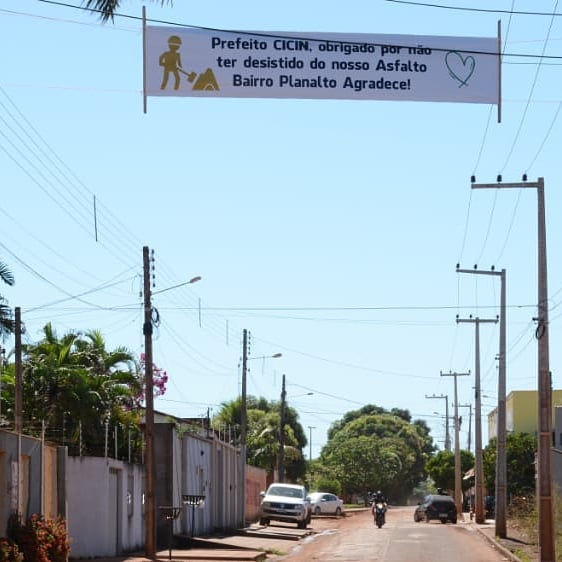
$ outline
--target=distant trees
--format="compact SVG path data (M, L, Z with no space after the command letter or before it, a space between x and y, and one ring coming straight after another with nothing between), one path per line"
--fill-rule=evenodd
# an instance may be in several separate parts
M454 490L455 486L455 461L453 452L447 450L443 450L438 452L428 460L426 467L427 473L433 481L436 487L446 490ZM474 456L470 451L464 450L460 450L461 462L461 478L470 469L474 467ZM473 485L473 480L461 480L461 486L464 491Z
M272 473L277 466L279 455L279 435L281 419L279 401L269 401L262 397L247 396L247 456L249 464L263 468ZM285 410L284 439L285 476L287 481L302 481L306 472L306 465L302 452L307 443L307 439L303 428L298 419L298 414L294 408L287 406ZM215 424L221 424L233 430L233 444L240 445L241 397L234 400L223 403L215 419Z
M380 489L395 502L404 501L411 493L417 483L425 478L425 463L435 449L426 423L418 420L412 423L409 411L402 409L387 410L376 405L368 404L360 409L346 413L343 418L332 425L328 433L328 442L322 450L320 458L324 477L334 477L340 482L345 495L358 494L365 495L369 491Z

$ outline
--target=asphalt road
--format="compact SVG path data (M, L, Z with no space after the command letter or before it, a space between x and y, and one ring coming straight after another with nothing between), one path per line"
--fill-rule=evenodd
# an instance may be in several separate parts
M307 562L318 560L325 562L433 562L493 562L507 561L506 555L492 546L472 523L445 524L435 521L430 523L413 521L413 507L397 507L389 509L386 525L380 530L374 525L372 516L368 511L356 512L336 521L323 521L321 525L313 519L312 527L319 530L308 539L302 540L297 548L293 549L289 554L274 559L289 562Z

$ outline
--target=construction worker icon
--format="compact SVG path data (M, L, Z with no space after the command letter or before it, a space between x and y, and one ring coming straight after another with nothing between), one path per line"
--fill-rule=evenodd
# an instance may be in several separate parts
M174 90L178 90L180 86L180 72L185 73L182 68L181 57L179 50L182 43L181 38L175 35L171 35L168 40L168 44L169 50L161 54L159 59L159 63L163 68L163 76L161 86L162 90L166 89L170 75L173 74L174 78Z
M192 88L194 90L220 90L213 72L209 68L203 73L199 77L196 82L197 72L186 72L182 67L181 57L179 50L182 44L181 38L176 35L173 35L168 38L168 44L169 50L161 54L159 58L159 65L164 68L160 90L166 90L171 73L174 78L174 84L173 89L177 91L180 87L180 73L187 77L187 81L191 83L195 82Z

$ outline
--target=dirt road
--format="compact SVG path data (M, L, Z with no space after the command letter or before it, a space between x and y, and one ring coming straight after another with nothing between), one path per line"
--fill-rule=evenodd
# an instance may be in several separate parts
M437 521L429 523L413 521L413 507L398 507L390 509L387 515L387 524L381 529L377 529L369 512L365 511L349 513L346 518L326 520L314 519L312 523L315 533L310 538L302 540L289 554L272 558L277 561L283 560L287 562L310 562L316 560L327 562L451 562L500 562L509 559L504 552L494 548L476 528L474 524L462 522L444 525Z

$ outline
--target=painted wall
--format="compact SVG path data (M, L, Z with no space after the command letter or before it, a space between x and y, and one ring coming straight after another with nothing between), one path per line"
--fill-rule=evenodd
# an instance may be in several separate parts
M144 549L144 507L143 500L144 466L134 465L108 458L94 457L68 457L67 462L68 527L71 540L71 557L88 557L111 556Z
M265 491L267 487L266 476L267 478L267 472L263 469L247 465L246 468L246 521L251 522L257 521L259 517L259 511L261 500L260 492Z
M58 515L65 515L63 498L64 491L59 490L57 474L65 468L59 463L59 453L65 449L47 445L40 439L23 435L19 436L13 432L5 430L0 430L0 536L5 536L8 520L11 514L19 512L24 521L33 514L41 514L47 517L54 517ZM20 452L18 465L18 448Z
M66 517L71 541L71 556L75 558L111 557L144 549L145 530L144 503L145 478L143 465L135 465L109 458L95 457L67 457L66 448L44 446L40 440L23 436L21 440L22 463L20 474L20 509L24 514L42 513L50 517L60 514ZM160 547L167 547L169 539L169 521L166 517L166 507L179 507L178 517L172 521L173 533L188 536L208 535L218 530L233 529L242 526L243 503L241 482L244 474L239 449L218 439L214 435L183 433L175 423L156 423L155 428L156 483L155 494L157 540ZM5 530L16 496L15 462L18 449L18 435L2 430L0 434L0 536L5 536ZM259 504L259 492L265 489L266 471L246 466L247 520L254 520ZM204 503L194 506L184 503L184 495L204 496Z
M523 432L533 434L537 434L538 420L538 395L536 390L526 390L522 391L513 391L508 394L506 398L506 428L508 432ZM489 439L497 436L497 407L488 416L488 430ZM553 428L554 426L555 407L562 406L562 390L552 390Z

